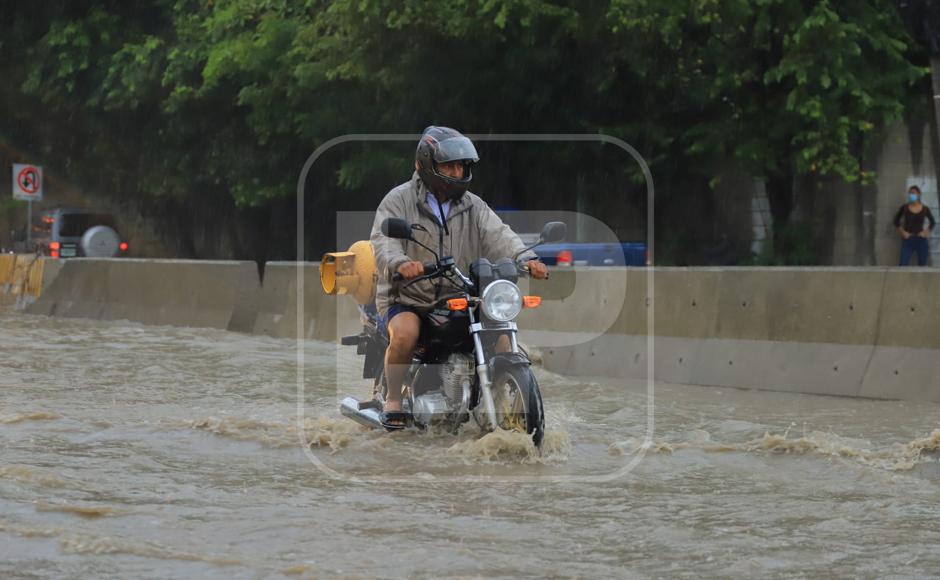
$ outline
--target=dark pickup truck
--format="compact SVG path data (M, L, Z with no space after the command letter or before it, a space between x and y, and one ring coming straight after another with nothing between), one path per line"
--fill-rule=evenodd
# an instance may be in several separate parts
M648 259L647 243L643 242L597 243L563 243L547 244L538 247L534 250L545 264L567 266L575 265L598 266L649 266Z
M575 266L624 266L641 267L649 265L648 247L646 241L617 241L613 232L607 230L606 235L592 231L592 220L588 219L582 227L584 237L572 235L570 239L579 241L566 241L538 246L534 250L543 262L548 265ZM494 210L502 220L516 232L527 247L538 242L539 234L533 230L533 226L553 220L566 221L570 226L578 221L577 214L570 212L526 212L506 207Z

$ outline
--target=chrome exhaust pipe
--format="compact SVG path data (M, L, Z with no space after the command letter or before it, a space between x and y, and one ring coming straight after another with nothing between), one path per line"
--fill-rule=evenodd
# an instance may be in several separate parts
M352 397L345 397L340 404L340 411L342 415L347 417L366 427L385 430L380 418L381 411L368 403L363 403Z

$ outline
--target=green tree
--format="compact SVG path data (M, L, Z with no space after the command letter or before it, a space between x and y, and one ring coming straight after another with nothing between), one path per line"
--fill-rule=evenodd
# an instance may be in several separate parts
M659 182L696 177L707 183L718 159L735 158L744 170L767 181L778 226L789 220L795 175L835 175L850 181L867 178L858 163L866 138L878 127L900 118L912 84L924 71L908 61L908 38L889 0L659 0L594 0L569 4L543 0L468 0L450 3L410 0L157 0L145 3L13 0L0 7L6 85L0 91L6 109L19 112L2 123L4 137L30 141L51 155L70 160L77 178L144 200L171 200L183 207L203 199L230 199L241 208L287 208L302 164L313 149L334 136L355 132L416 132L429 123L452 124L473 132L606 132L626 139L647 157ZM575 200L628 180L639 200L643 191L641 171L596 149L574 146L546 149L491 145L481 186L499 186L518 205L575 209ZM329 207L361 198L370 203L408 170L410 148L364 146L345 150L331 165L314 171L319 205ZM640 201L627 213L620 197L601 195L583 210L595 215L642 214Z
M641 68L654 93L663 98L658 125L678 139L682 152L694 161L732 155L748 173L766 179L776 225L783 231L792 210L794 177L802 175L836 175L849 182L871 178L859 167L864 142L874 129L900 119L912 84L925 73L907 59L909 41L892 3L884 0L815 1L787 0L669 0L657 2L613 1L610 14L615 29L623 39L639 36L650 40L642 54L657 55L658 69ZM678 124L662 117L676 111Z

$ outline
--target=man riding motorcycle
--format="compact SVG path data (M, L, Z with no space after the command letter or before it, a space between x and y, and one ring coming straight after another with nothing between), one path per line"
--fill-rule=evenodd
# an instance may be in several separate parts
M385 357L385 376L388 388L382 420L387 429L403 428L408 420L401 408L402 384L419 338L422 317L426 315L436 300L447 293L449 283L446 279L424 280L405 287L406 282L423 274L423 263L433 260L435 256L416 243L388 237L382 233L381 225L386 218L397 217L418 225L413 232L416 240L438 251L441 256L452 256L461 270L468 271L471 262L478 258L512 258L525 248L524 243L492 210L481 198L467 190L472 178L472 166L480 160L472 141L454 129L432 126L424 131L416 149L415 170L411 180L392 189L379 205L370 238L379 275L376 293L376 307L388 330L389 344ZM527 263L531 277L541 279L548 278L547 268L531 250L521 256ZM497 352L508 352L509 340L502 335L496 345ZM401 281L393 280L397 272Z

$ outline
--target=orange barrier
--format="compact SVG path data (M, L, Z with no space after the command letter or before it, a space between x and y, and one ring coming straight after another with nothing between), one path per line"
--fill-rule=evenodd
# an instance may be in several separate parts
M0 291L6 291L9 285L12 283L16 260L16 255L12 254L0 254Z
M11 284L11 293L14 295L21 295L36 298L40 295L42 288L44 264L45 261L43 257L35 255L17 255L15 261L13 278Z
M5 254L0 256L0 292L7 294L35 299L40 295L43 285L43 277L45 258L34 254L25 254L19 255Z

